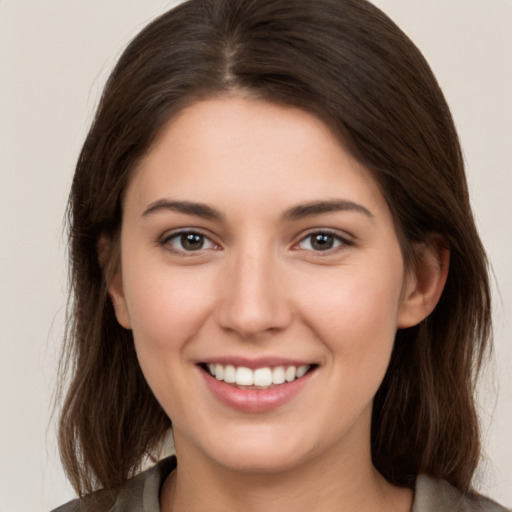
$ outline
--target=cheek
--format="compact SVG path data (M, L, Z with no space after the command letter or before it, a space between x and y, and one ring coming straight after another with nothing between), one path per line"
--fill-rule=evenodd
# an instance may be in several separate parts
M330 278L328 292L324 289L322 293L318 287L307 286L302 294L304 300L302 309L305 320L318 334L333 354L348 366L352 365L354 369L362 365L380 364L386 366L392 348L397 327L398 308L400 303L402 275L400 270L383 272L360 272L354 271ZM313 288L316 293L310 293Z
M204 272L181 270L169 267L158 266L159 271L151 272L151 265L137 265L126 265L124 288L136 346L140 356L146 351L161 353L174 350L186 344L203 324L210 313L212 300L211 279Z
M135 258L122 267L126 277L124 283L125 291L137 356L143 373L149 386L169 417L179 418L187 408L188 391L191 387L182 369L188 366L187 349L211 314L212 295L210 288L211 279L205 273L180 271L160 265L138 265ZM150 269L158 267L158 272Z

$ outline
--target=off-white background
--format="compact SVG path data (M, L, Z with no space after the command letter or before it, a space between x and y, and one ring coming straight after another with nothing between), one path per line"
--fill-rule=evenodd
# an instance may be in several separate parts
M63 215L74 163L105 79L122 48L148 20L177 2L161 0L0 0L0 512L46 511L74 496L61 471L55 444L54 424L50 420L50 408L66 298L65 241L62 232ZM464 147L474 207L481 233L490 255L501 295L496 294L496 344L494 369L486 376L481 395L486 454L478 478L479 488L507 505L512 505L512 95L512 0L377 0L377 4L403 28L421 48L434 69L450 103Z

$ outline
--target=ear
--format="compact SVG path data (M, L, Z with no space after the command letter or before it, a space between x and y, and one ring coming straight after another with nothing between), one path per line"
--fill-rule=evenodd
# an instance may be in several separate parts
M445 239L441 235L433 234L425 242L415 245L414 249L415 255L413 266L406 277L403 299L399 311L397 328L403 328L411 327L418 324L428 316L435 308L442 294L448 275L450 256L450 251Z
M118 323L123 327L127 329L131 329L131 324L123 287L120 256L120 241L118 236L114 239L110 238L105 235L101 235L97 244L98 260L104 275L109 296L112 302Z

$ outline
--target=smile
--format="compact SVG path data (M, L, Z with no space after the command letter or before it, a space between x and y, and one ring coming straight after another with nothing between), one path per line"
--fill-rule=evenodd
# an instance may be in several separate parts
M263 367L252 369L242 366L215 364L211 363L205 365L205 369L214 377L218 380L230 384L247 389L269 389L274 386L292 382L302 377L311 369L312 365L288 366Z
M318 374L319 364L306 364L263 361L259 362L253 361L248 364L243 361L238 362L232 361L223 363L217 362L206 362L198 365L207 388L218 401L233 410L251 414L268 412L292 402L297 395L314 380Z

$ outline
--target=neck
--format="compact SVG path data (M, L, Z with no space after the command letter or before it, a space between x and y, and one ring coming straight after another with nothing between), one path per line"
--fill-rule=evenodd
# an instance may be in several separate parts
M289 470L267 473L233 471L207 459L199 465L195 464L189 448L182 454L177 448L178 467L165 481L161 495L161 512L200 512L207 510L214 512L236 511L253 512L264 510L268 512L307 512L320 509L324 512L392 512L410 512L412 504L412 491L391 486L373 467L369 452L362 458L358 452L358 460L354 460L354 455L349 453L342 457L334 449L328 459L324 457L309 460L307 464Z

